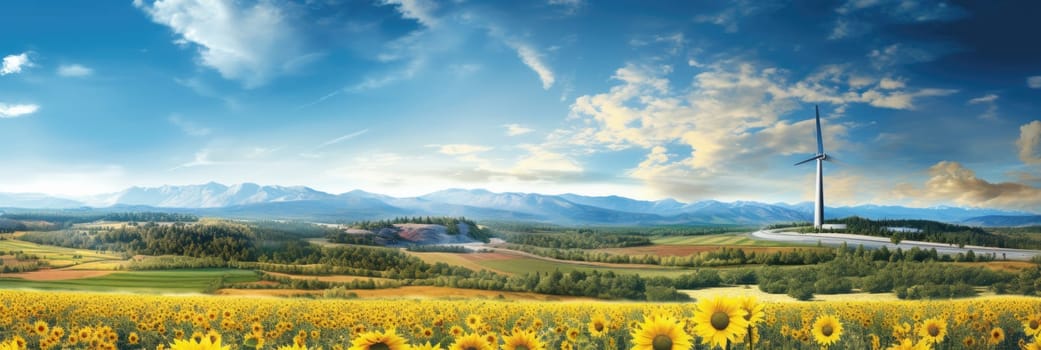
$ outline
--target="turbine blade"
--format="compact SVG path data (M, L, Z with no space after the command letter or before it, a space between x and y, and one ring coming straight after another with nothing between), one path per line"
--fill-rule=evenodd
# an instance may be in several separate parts
M816 115L816 131L818 151L818 155L824 154L822 139L821 122L820 124L819 106L815 105Z
M837 158L829 154L827 154L824 159L825 161L833 163L839 165L846 165L846 163L840 159Z
M821 158L821 155L818 155L800 162L793 164L796 166Z

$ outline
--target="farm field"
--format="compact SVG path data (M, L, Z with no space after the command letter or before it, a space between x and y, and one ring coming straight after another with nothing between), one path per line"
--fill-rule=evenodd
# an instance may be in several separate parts
M229 283L253 282L258 280L258 274L252 271L229 269L205 269L189 270L152 271L114 272L100 276L57 280L32 280L20 278L0 277L0 283L6 289L72 290L93 291L112 291L142 293L201 293L208 290L219 280Z
M0 342L13 342L31 348L61 347L142 348L198 346L202 348L278 348L283 347L341 349L405 349L410 345L432 344L434 349L493 349L521 343L531 349L657 349L661 348L796 349L874 349L903 344L916 349L1020 349L1020 345L1034 343L1041 328L1041 298L1007 297L938 302L858 301L804 303L767 301L740 297L709 297L697 303L532 302L413 300L316 300L198 296L162 296L0 291L0 304L5 312L0 317Z
M18 234L4 234L4 239L0 240L0 252L6 252L19 251L25 254L38 256L42 260L46 260L51 267L67 267L81 264L103 262L116 263L124 260L118 254L102 253L90 250L69 248L47 245L42 245L30 242L13 239Z

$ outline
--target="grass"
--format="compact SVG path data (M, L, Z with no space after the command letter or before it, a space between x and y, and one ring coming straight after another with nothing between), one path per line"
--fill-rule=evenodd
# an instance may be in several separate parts
M42 245L25 241L10 239L11 236L5 235L5 239L0 240L0 251L8 252L13 251L21 251L26 254L35 255L48 262L51 267L66 267L85 263L105 261L115 262L122 260L120 256L116 254L100 253L92 250L88 250L69 248L46 245ZM76 258L77 255L81 257Z
M629 268L592 266L559 262L530 258L521 257L517 258L479 261L477 263L488 268L508 273L515 274L534 272L551 272L558 270L562 272L575 271L590 272L594 271L604 272L611 271L617 274L638 274L644 277L664 276L669 277L673 277L691 272L691 270L678 268L653 268L637 267Z
M74 290L79 291L108 291L131 292L164 293L196 293L210 290L212 284L222 277L226 283L232 283L253 282L258 280L258 274L253 271L230 269L194 269L190 270L124 272L113 273L105 276L77 279L50 281L29 281L17 278L0 278L0 284L6 289Z

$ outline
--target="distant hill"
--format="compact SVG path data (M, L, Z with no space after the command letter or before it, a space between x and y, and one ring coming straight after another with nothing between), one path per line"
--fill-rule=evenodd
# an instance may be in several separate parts
M499 193L476 189L449 189L415 197L400 198L357 190L339 194L332 194L301 186L268 186L246 183L229 186L213 182L197 185L149 187L132 187L119 192L93 196L76 200L37 194L0 194L0 208L53 209L102 208L106 211L160 211L250 219L287 219L329 222L344 222L405 216L463 216L479 220L530 221L569 225L612 225L616 226L716 224L757 225L785 222L806 221L812 220L812 203L766 203L750 201L725 202L708 200L686 203L670 199L646 201L617 196L550 195L533 193ZM851 207L828 207L825 213L828 218L857 216L874 219L920 219L956 223L974 219L981 225L1004 225L989 217L1016 218L1036 214L1011 211L950 207L912 208L899 206L860 205ZM1016 226L1030 224L1030 219L1003 219Z
M970 218L962 221L962 224L974 226L986 226L993 227L997 226L1008 227L1033 226L1041 226L1041 215L1021 215L1017 216L999 215L989 215L985 216L982 216Z

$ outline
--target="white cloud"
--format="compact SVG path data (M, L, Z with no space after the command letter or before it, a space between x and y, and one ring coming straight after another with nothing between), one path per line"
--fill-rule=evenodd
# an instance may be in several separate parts
M485 152L493 149L486 146L466 144L447 144L445 145L427 145L427 147L431 147L438 148L438 152L447 155L464 155Z
M879 87L883 89L889 90L898 89L904 88L906 85L905 81L893 79L889 77L884 77L879 83Z
M541 54L534 48L530 45L519 41L508 41L507 44L515 50L516 50L523 63L533 70L541 80L543 88L548 90L555 83L555 77L553 71L543 62Z
M991 103L995 101L999 98L999 96L995 94L987 94L987 95L971 99L967 102L970 104L976 104Z
M731 8L714 15L697 15L694 20L699 23L708 23L717 25L723 27L726 33L733 33L738 31L738 27L736 19L736 9Z
M976 105L981 104L986 106L986 109L984 113L980 115L980 119L994 120L998 119L997 113L998 111L998 107L996 101L999 97L998 95L994 94L987 94L987 95L971 99L967 103L971 105Z
M178 40L195 44L198 48L199 64L215 69L226 79L239 80L248 88L256 87L264 84L274 76L286 72L299 63L300 56L299 39L285 12L273 2L263 1L250 4L225 0L219 1L189 0L159 0L149 4L142 0L135 0L135 5L147 13L154 22L167 26L179 36Z
M35 104L10 104L0 103L0 118L14 118L24 116L36 112L39 108L39 106Z
M850 35L850 22L845 19L841 18L836 21L831 33L828 37L829 40L835 40L844 38Z
M202 126L195 122L185 119L178 115L174 114L169 117L168 121L178 127L186 134L192 136L204 136L208 135L213 131L210 129Z
M506 124L502 126L508 130L506 132L507 136L517 136L530 133L534 131L533 129L525 127L519 124Z
M910 198L921 204L931 204L952 201L960 205L975 207L1021 209L1036 211L1041 205L1041 189L1020 183L1008 182L994 183L977 177L974 171L957 162L947 161L941 161L929 168L930 177L923 186L916 186L909 184L902 184L893 192L897 197Z
M184 168L188 168L204 166L214 165L219 163L210 159L210 150L204 149L195 153L193 160L182 164L175 167L169 170L175 170Z
M19 73L24 69L22 68L32 67L33 65L28 56L28 53L22 53L17 55L9 55L4 57L2 61L2 67L0 67L0 75L5 75Z
M881 69L906 64L930 61L934 59L935 55L921 48L910 47L897 43L878 49L874 49L868 53L868 57L876 68Z
M1041 89L1041 76L1031 76L1027 78L1027 86L1033 89Z
M527 147L529 154L516 162L515 166L511 169L511 173L523 176L533 176L537 177L542 176L552 177L553 173L579 173L583 172L583 168L575 161L564 155L541 147L533 146Z
M438 22L437 18L433 14L437 8L437 4L429 0L383 0L383 4L388 5L395 5L403 18L413 19L428 27L436 26Z
M70 64L68 65L62 65L58 68L57 72L60 76L67 77L84 77L89 76L93 74L93 69L79 64Z
M1020 127L1020 135L1016 142L1019 149L1019 157L1025 164L1041 164L1041 121L1035 120Z

